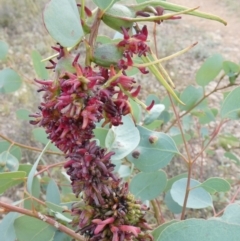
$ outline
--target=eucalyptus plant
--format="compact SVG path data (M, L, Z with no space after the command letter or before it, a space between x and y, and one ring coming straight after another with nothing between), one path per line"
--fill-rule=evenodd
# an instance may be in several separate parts
M187 86L181 93L177 91L178 87L171 78L162 63L190 51L197 43L163 58L158 58L157 48L152 48L156 42L156 36L150 36L148 29L149 23L158 28L167 21L181 21L182 16L186 14L227 25L225 21L218 16L198 11L198 7L190 8L158 0L136 0L136 4L126 5L116 0L92 0L97 7L93 10L88 7L89 1L81 0L79 4L74 0L49 0L43 11L43 23L56 44L51 48L57 53L44 59L35 50L32 55L33 63L38 77L34 79L42 98L37 111L29 115L31 124L35 126L35 137L46 145L33 165L21 164L21 148L35 149L14 141L1 134L0 174L0 189L1 195L12 186L24 184L24 198L13 205L0 201L2 212L8 213L0 224L0 231L4 241L19 241L34 240L49 241L88 240L92 241L157 240L166 241L237 240L240 235L240 208L236 200L240 189L234 192L231 181L219 177L209 176L204 180L203 157L210 158L209 148L218 137L222 127L231 120L239 119L240 102L239 101L240 88L237 81L240 71L240 65L224 59L220 53L209 57L196 73L196 84ZM3 94L13 92L20 88L22 79L11 68L0 71L0 90ZM140 99L141 85L138 80L139 75L148 76L161 84L166 89L166 96L150 94L145 100ZM210 108L208 97L230 87L236 87L226 93L219 109ZM187 218L188 210L205 209L214 215L207 219ZM44 165L40 165L45 154L64 156L64 161ZM174 176L167 172L168 168L175 168L174 160L182 163L188 172L179 172ZM224 209L217 211L213 202L220 194L226 199ZM103 25L118 37L112 38L101 35L99 27ZM229 149L224 156L239 165L238 156ZM0 41L1 60L7 55L7 44ZM193 152L192 146L195 141L199 144L199 152ZM216 83L211 91L207 87L210 82ZM213 129L207 124L214 123ZM43 186L42 179L48 181ZM198 166L201 172L195 171ZM231 141L236 140L231 136Z

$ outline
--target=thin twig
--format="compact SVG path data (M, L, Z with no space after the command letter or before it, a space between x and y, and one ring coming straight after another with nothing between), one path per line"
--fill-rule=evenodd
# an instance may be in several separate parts
M5 136L1 134L0 133L0 137L8 142L9 142L13 145L26 149L27 149L38 152L42 152L42 149L40 149L35 147L29 146L16 142ZM48 150L46 151L45 152L45 153L50 154L58 155L63 156L65 156L65 154L53 151Z

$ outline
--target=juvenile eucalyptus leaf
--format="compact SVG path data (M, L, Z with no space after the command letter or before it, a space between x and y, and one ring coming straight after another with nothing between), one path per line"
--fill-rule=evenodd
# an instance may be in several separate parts
M36 127L38 128L34 128L32 131L33 136L35 140L40 142L45 145L49 142L49 140L45 131L42 127ZM62 152L52 143L49 144L49 149L50 149L57 152Z
M127 159L133 163L138 169L144 172L153 172L167 165L171 161L175 154L178 154L179 152L173 139L169 136L167 134L149 130L143 127L139 126L138 125L138 129L140 133L140 142L138 146L128 155Z
M18 159L9 152L7 151L5 151L0 154L0 172L10 172L17 171L19 167L19 163Z
M22 216L16 219L15 218L14 224L16 235L18 239L18 241L27 241L25 240L32 241L52 241L55 233L56 229L47 223L45 222L29 216ZM44 218L44 214L41 214L43 218Z
M205 61L197 72L196 75L196 82L201 86L205 86L210 82L214 80L218 75L222 69L223 59L222 55L218 54L216 54L210 57Z
M112 151L115 153L112 157L111 160L119 160L123 158L128 155L131 151L135 149L138 144L140 140L140 136L139 132L130 116L123 116L122 119L123 124L116 127L114 126L110 129L106 137L105 144L108 149L108 151Z
M238 74L239 74L240 70L240 66L237 64L233 62L229 61L224 61L223 64L223 69L225 73L229 78L230 83L234 83Z
M238 87L236 88L230 92L224 100L223 104L222 104L220 113L222 118L239 119L240 115L240 87Z
M61 202L60 192L58 186L54 180L52 179L51 179L47 187L46 196L46 200L49 202L51 202L58 205L58 204L62 203Z
M20 214L15 212L10 212L2 219L0 225L0 229L1 239L5 241L14 241L16 240L16 236L15 232L14 227L13 225L15 220Z
M234 204L231 204L226 207L222 216L217 218L212 218L215 219L220 220L226 222L230 224L235 224L240 225L240 205L236 203L232 203Z
M212 177L203 182L200 186L204 188L205 190L211 194L213 194L217 192L225 192L229 191L231 187L229 183L225 180L221 178L216 177Z
M107 134L109 130L104 128L98 127L93 130L96 140L97 139L98 139L100 143L100 146L104 148L105 146L105 141Z
M66 218L67 219L72 219L71 213L70 212L66 212L67 210L69 211L68 208L58 205L55 204L50 202L46 201L46 205L50 212L59 213L63 214Z
M183 110L188 110L194 106L202 97L203 99L204 92L202 87L197 87L190 85L188 86L187 86L181 94L180 97L181 101L186 105L180 105L180 109Z
M73 239L65 233L61 232L62 231L57 230L55 233L53 241L70 241Z
M178 203L174 201L171 195L170 191L169 191L165 194L164 201L167 207L172 213L176 214L180 214L182 212L182 208Z
M5 152L3 151L8 151L9 149L9 153L16 157L19 161L21 160L22 156L21 148L18 148L20 147L13 145L10 149L10 145L11 145L9 142L5 141L0 141L0 153Z
M11 187L21 183L24 182L24 179L26 175L26 172L19 171L17 172L12 172L4 173L0 173L0 194L2 194L8 189Z
M129 166L125 165L120 165L119 170L118 168L118 173L120 178L128 177L131 173L131 168L130 170Z
M135 197L139 198L143 201L147 200L151 200L155 198L164 191L165 188L167 183L167 177L165 172L161 170L161 171L145 173L139 173L133 177L133 178L130 184L130 191Z
M44 62L40 61L42 60L42 58L40 54L37 50L33 50L31 53L32 63L33 61L33 66L37 75L40 79L48 79L48 72L46 68L45 69L45 65Z
M18 73L13 70L9 68L7 68L0 71L0 93L9 93L17 91L21 86L22 82L22 80Z
M7 56L8 52L8 44L5 42L1 40L0 41L0 61L3 60L5 60Z
M71 47L76 45L80 41L84 34L83 31L78 10L77 5L75 0L51 0L45 7L43 14L44 23L48 31L55 41L60 43L64 47Z
M18 109L16 112L17 118L21 120L29 120L32 119L28 116L32 113L28 110L26 109Z
M187 177L187 173L183 173L181 174L180 174L169 179L168 179L166 187L164 191L166 192L170 190L173 184L178 180L183 179L181 178L185 178Z
M155 104L149 112L150 113L147 113L144 120L144 124L147 125L151 123L159 117L164 110L165 108L165 106L161 104Z
M168 226L177 222L177 220L173 220L169 222L167 222L161 225L155 229L153 230L152 234L154 238L154 241L160 241L160 240L159 238L161 233L162 233L164 229L168 227Z
M205 208L211 206L212 206L212 198L209 193L202 188L203 187L198 187L201 183L196 180L192 179L190 181L190 186L191 190L190 190L188 198L186 207L189 208L198 209ZM186 190L187 182L187 178L182 178L174 183L170 191L172 197L174 201L178 203L181 206L183 206Z
M226 157L233 161L235 161L233 162L237 165L240 165L240 157L235 154L231 152L225 152L224 155Z
M240 236L240 230L239 225L226 223L221 221L215 220L191 219L181 221L170 225L163 230L157 238L156 240L167 241L171 241L175 240L180 241L201 241L205 240L218 241L225 241L229 240L234 241L238 241Z

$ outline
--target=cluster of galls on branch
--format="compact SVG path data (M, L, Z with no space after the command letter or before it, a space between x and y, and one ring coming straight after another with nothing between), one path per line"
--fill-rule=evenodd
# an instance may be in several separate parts
M44 92L43 101L39 107L40 112L31 116L36 118L31 123L45 128L49 138L58 148L64 152L69 160L66 162L65 167L72 182L73 191L78 197L81 192L82 201L75 203L72 208L73 220L73 225L78 227L78 231L90 240L95 241L101 240L106 241L111 240L115 241L132 240L152 240L151 235L146 232L149 228L144 218L144 214L147 209L147 207L136 200L129 192L127 183L122 183L118 176L114 172L114 166L111 161L112 152L107 153L106 150L96 145L96 141L92 140L94 136L93 130L96 123L104 119L103 125L108 124L116 126L122 124L121 119L123 115L131 114L131 108L128 99L138 95L140 87L135 88L135 80L125 75L124 71L127 67L132 65L132 57L134 54L143 55L149 50L145 42L147 38L147 29L145 27L135 35L130 38L126 30L123 30L124 36L124 40L119 43L118 47L123 49L123 58L119 60L119 65L117 70L112 66L108 69L100 66L93 68L89 66L83 68L78 62L79 55L76 56L72 63L73 71L69 72L65 71L60 71L58 77L53 80L34 80L38 83L42 85L40 91ZM59 53L58 60L64 59L69 54L65 49L60 46L59 48L54 47ZM57 64L51 61L55 70ZM142 68L141 71L147 73Z

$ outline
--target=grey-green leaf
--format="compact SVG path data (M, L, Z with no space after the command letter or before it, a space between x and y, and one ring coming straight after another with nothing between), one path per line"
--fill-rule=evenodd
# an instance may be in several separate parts
M13 224L15 219L19 216L19 213L14 212L10 212L2 219L0 225L0 229L1 239L4 241L15 241L16 239L15 231L14 228Z
M236 88L230 92L224 100L223 104L222 104L220 113L222 118L238 119L240 116L240 87L238 87Z
M164 231L163 230L169 226L170 225L177 222L177 220L172 220L172 221L165 223L161 225L155 229L153 230L152 234L154 238L154 241L160 241L159 236L160 238L160 234Z
M147 125L151 123L159 117L164 110L165 108L165 106L161 104L155 104L149 112L145 117L144 122L145 125Z
M122 119L123 124L116 127L114 126L110 129L106 137L105 144L108 149L108 151L113 151L115 154L110 158L114 161L115 160L119 160L127 156L130 152L134 150L138 144L140 140L140 135L138 130L135 125L135 124L130 116L123 116Z
M5 151L0 154L0 172L12 172L17 171L19 167L19 163L18 159L9 152L7 151Z
M161 170L161 171L145 173L139 173L135 176L133 178L130 184L130 192L135 195L136 198L140 198L143 201L147 200L151 200L155 198L161 194L164 190L166 186L167 182L167 177L165 172Z
M175 154L179 153L175 143L171 137L167 134L149 130L143 127L139 126L138 125L138 129L140 133L140 142L138 146L128 155L127 159L133 163L140 170L146 172L153 172L165 166L171 161Z
M71 47L76 45L80 41L84 34L83 31L78 10L77 5L75 0L51 0L45 7L43 15L44 22L47 29L51 36L64 47Z
M18 172L0 173L0 194L4 193L7 189L15 185L19 184L23 182L26 175L26 172L18 171Z
M22 80L18 73L13 70L9 68L7 68L0 71L0 93L9 93L17 91L21 86L22 82Z
M15 220L14 224L16 235L18 239L18 241L52 241L55 233L56 229L51 226L47 223L39 220L35 218L27 216L21 216ZM44 218L44 214L41 214L43 218Z
M46 67L45 69L45 65L44 62L40 61L42 60L42 58L40 54L37 50L33 50L31 53L31 56L34 68L37 75L40 79L48 79L48 73Z
M236 203L235 203L228 205L224 211L224 213L221 217L217 218L212 218L215 219L220 220L231 224L235 224L240 225L240 205Z
M181 94L180 97L181 101L186 105L180 105L180 109L183 110L188 110L194 106L194 104L195 104L203 97L204 93L203 88L198 86L199 87L197 87L190 85L188 86L187 86Z
M214 194L216 192L225 192L229 191L231 187L229 183L225 180L221 178L216 177L212 177L203 182L200 186L204 188L205 190L211 194Z
M222 69L223 58L222 55L218 54L216 54L210 57L205 61L197 72L196 75L196 82L201 86L205 86L210 82L216 78Z
M189 193L186 207L189 208L198 209L205 208L211 206L212 206L212 198L209 193L202 188L203 187L198 187L201 183L196 180L192 179L190 181L190 188L192 189ZM172 186L171 190L170 190L172 198L176 202L181 206L183 206L186 190L187 182L187 178L183 178L175 182Z
M164 200L165 203L168 208L172 213L176 214L180 214L182 212L182 208L178 203L173 200L171 194L169 190L165 195Z
M54 180L52 179L51 179L47 187L46 196L46 200L49 202L51 202L58 205L62 202L61 201L60 192L58 186Z
M239 241L240 233L240 229L239 225L231 224L224 222L216 220L191 219L190 219L184 221L178 222L171 225L164 229L160 235L156 240L167 241L224 241L229 241L227 240L235 241Z
M14 156L20 161L22 156L21 149L17 146L12 146L10 149L10 145L11 145L9 142L5 141L0 141L0 153L5 151L9 150L10 153Z

